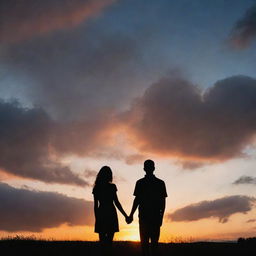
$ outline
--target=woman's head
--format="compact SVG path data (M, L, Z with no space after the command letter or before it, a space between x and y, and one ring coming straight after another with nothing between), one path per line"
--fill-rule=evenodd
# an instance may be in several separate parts
M98 173L96 178L95 185L95 186L98 185L102 185L106 184L111 183L113 179L112 172L111 168L108 166L103 166Z

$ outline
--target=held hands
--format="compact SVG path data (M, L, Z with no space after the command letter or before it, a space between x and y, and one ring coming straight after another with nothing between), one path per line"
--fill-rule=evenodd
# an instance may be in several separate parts
M125 220L126 220L127 225L128 224L132 223L133 219L133 217L131 214L130 216L126 216Z

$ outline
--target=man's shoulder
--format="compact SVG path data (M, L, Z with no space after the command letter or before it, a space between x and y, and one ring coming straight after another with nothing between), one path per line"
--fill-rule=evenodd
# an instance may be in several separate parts
M141 184L145 182L145 177L142 178L138 180L137 180L136 184Z
M160 179L155 176L154 177L154 178L149 181L152 181L156 183L162 184L166 184L165 183L164 181ZM148 179L145 177L142 178L138 180L137 180L136 184L142 184L148 182Z
M155 176L156 182L163 184L165 184L165 182L163 180L156 177Z

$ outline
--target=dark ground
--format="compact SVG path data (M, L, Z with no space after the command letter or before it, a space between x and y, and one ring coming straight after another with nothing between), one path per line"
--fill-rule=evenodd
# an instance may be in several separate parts
M22 255L31 256L29 255L42 256L59 256L59 255L63 256L70 255L74 256L87 255L100 255L98 244L96 242L68 241L46 241L24 240L17 240L13 239L11 240L0 240L0 255L17 256ZM176 256L187 256L191 255L202 256L213 256L249 255L256 255L256 244L254 240L252 241L241 241L238 243L215 243L209 242L187 243L180 243L160 244L159 252L159 256L171 255ZM139 243L129 242L115 242L113 246L113 255L124 256L140 255L140 250Z

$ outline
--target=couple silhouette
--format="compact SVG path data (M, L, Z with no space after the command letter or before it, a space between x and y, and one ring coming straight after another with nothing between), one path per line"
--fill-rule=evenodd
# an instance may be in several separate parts
M135 198L134 199L130 215L127 215L118 199L116 185L112 183L112 172L111 168L107 166L103 166L97 175L93 190L94 200L95 226L95 232L99 234L99 240L103 250L110 253L114 236L114 233L119 231L119 227L116 206L125 218L127 224L130 224L133 220L133 216L137 208L139 212L139 228L142 252L145 256L150 254L150 250L153 255L157 255L157 250L160 233L160 229L162 222L165 209L165 199L167 195L165 183L154 175L155 167L154 161L150 160L146 160L144 163L144 170L146 173L145 177L136 182L134 193Z

